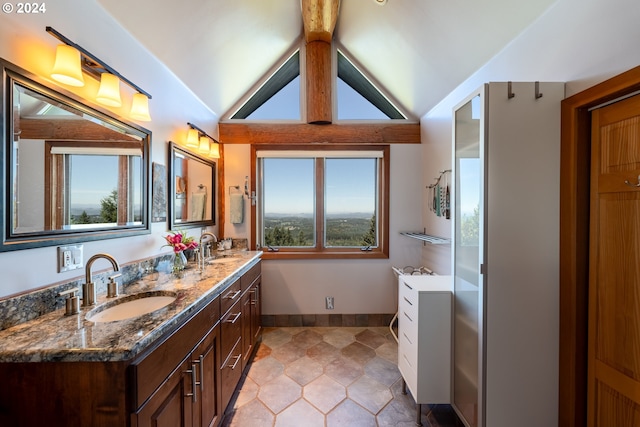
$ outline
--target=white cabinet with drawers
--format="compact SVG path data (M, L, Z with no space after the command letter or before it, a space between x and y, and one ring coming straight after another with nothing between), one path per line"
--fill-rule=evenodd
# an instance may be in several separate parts
M420 405L424 403L435 404L450 403L451 364L451 333L452 277L432 275L399 275L398 332L398 366L404 380L418 406L418 424L420 420Z

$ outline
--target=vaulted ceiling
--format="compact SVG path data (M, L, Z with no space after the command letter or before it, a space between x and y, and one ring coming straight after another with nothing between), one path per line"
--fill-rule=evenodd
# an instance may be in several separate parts
M382 7L374 0L341 0L333 42L355 60L356 64L402 108L419 119L452 90L495 55L548 8L556 0L390 0ZM107 11L196 94L218 117L222 117L262 80L267 73L297 46L304 43L301 0L138 0L131 2L116 0L97 0Z

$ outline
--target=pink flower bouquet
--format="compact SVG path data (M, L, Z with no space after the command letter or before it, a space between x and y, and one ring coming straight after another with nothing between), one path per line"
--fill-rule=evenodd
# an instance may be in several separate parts
M173 247L174 253L178 253L185 250L194 249L198 246L193 237L188 237L185 232L175 232L171 231L169 235L165 236L165 240L167 241L167 244L162 246L169 246Z

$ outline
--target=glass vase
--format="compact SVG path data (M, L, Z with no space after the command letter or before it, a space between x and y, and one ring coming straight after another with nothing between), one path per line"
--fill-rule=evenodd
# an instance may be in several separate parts
M173 269L173 273L179 273L183 271L186 267L187 265L187 259L183 251L179 251L174 253Z

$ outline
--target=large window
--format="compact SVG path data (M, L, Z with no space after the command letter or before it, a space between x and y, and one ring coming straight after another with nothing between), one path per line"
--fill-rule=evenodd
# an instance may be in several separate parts
M256 241L267 257L387 257L388 223L388 147L359 147L334 148L323 150L295 147L261 147L255 151L257 174Z

